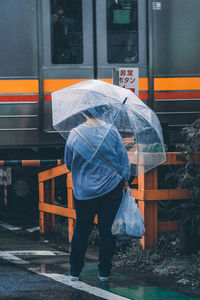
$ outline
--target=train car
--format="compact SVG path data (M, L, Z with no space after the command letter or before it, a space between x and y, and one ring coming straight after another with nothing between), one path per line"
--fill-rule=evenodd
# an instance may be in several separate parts
M51 100L52 92L83 80L94 78L105 80L112 83L112 68L127 67L139 68L139 97L155 110L161 122L167 126L169 135L169 143L180 142L180 129L184 126L189 125L200 116L200 66L199 61L200 45L199 36L200 20L199 16L200 6L200 0L168 0L153 1L149 0L78 0L74 1L58 0L0 0L1 17L0 22L1 33L0 58L0 148L1 160L8 159L27 159L62 158L64 141L55 131L52 125Z

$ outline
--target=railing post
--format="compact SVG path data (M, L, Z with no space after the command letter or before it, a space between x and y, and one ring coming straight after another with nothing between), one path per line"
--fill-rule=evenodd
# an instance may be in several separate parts
M51 204L54 205L55 203L55 178L51 179ZM54 232L55 230L55 214L51 214L51 232Z
M48 180L46 182L45 180L44 187L44 191L45 199L44 197L45 203L51 203L51 182L52 181ZM45 213L44 216L45 229L45 233L47 232L51 232L52 228L52 215L49 213Z
M41 234L44 234L45 232L44 217L44 212L40 210L39 215L40 231ZM44 203L44 182L39 182L39 203Z
M39 195L40 203L52 203L53 200L54 202L54 194L53 196L54 190L54 183L48 180L39 183ZM40 211L40 233L44 234L48 232L52 232L53 228L54 230L55 222L55 215L53 215L50 213L48 213Z
M68 204L68 208L72 208L74 209L73 191L73 186L72 182L71 173L68 173L67 176L67 190ZM71 243L72 238L74 231L75 224L75 220L74 219L69 217L68 220L68 235L69 243Z
M158 201L148 201L148 199L146 200L138 200L138 206L142 214L144 219L145 233L142 239L141 240L142 247L145 249L151 249L155 247L156 247L157 243L158 235ZM151 190L157 190L157 169L153 169L153 170L146 173L142 175L138 176L138 190L144 190L142 191Z

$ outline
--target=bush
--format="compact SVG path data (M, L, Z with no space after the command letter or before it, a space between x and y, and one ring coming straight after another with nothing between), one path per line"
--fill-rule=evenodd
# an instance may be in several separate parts
M186 188L190 190L192 197L192 199L181 205L181 216L180 223L182 232L183 230L184 241L184 245L190 245L190 249L187 249L187 254L189 254L194 250L199 247L196 241L198 241L198 235L200 238L200 164L195 160L197 152L200 152L200 119L198 119L189 127L183 128L182 133L184 140L184 144L177 145L177 151L180 151L186 154L185 158L187 163L177 170L176 175L175 175L178 181L178 187L182 188Z

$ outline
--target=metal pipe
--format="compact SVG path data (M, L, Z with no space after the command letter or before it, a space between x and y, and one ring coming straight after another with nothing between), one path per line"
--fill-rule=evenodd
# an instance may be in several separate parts
M148 71L149 89L149 95L148 104L151 109L154 109L154 68L153 49L153 17L152 4L152 0L147 0L147 21L148 43L147 42L148 48L148 66L149 64Z
M46 166L51 165L49 166L56 165L54 166L59 165L63 163L63 160L57 159L52 159L48 160L0 160L0 166L36 166Z
M3 169L3 179L4 193L4 206L6 209L8 204L7 193L7 170L5 166Z
M44 113L44 105L43 82L43 49L42 30L42 1L38 0L37 1L37 36L38 46L37 50L38 58L37 65L38 69L38 73L39 91L39 113L38 124L40 139L44 129L43 119Z
M97 31L96 26L96 0L93 0L92 2L93 18L93 43L94 47L93 50L93 55L94 71L94 79L98 78L97 77L97 43L96 36L97 32L95 31Z

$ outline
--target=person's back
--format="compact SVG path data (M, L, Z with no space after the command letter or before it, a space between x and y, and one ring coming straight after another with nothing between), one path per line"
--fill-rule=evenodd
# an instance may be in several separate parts
M88 199L100 196L109 192L125 178L128 179L129 173L129 164L126 150L120 135L115 127L108 124L95 124L95 126L90 126L85 123L76 127L80 133L86 137L91 146L90 147L76 131L72 130L67 141L65 151L65 164L72 173L72 179L74 187L74 194L79 199ZM107 165L98 155L99 152L101 156L113 166ZM90 148L94 146L93 152ZM107 135L103 141L103 137L107 134ZM112 166L117 172L113 171ZM94 151L98 149L98 153Z

